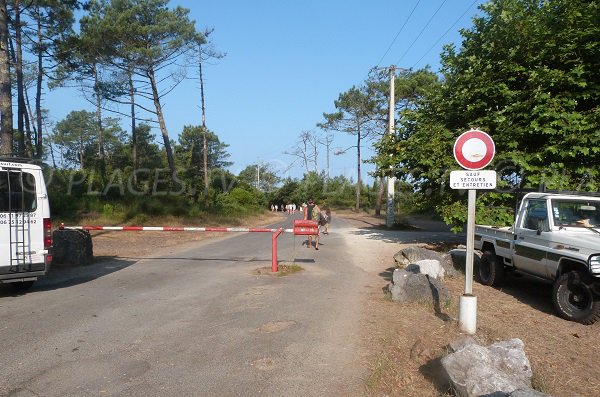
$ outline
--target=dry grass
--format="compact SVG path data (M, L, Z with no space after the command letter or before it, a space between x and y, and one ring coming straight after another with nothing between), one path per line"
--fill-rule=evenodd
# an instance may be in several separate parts
M263 267L256 270L257 274L262 275L271 275L279 277L287 276L293 274L303 271L304 269L303 267L295 264L283 264L279 263L277 267L278 267L278 272L273 272L271 267Z
M474 294L478 297L477 332L474 337L483 345L518 337L525 343L525 350L533 370L532 386L537 390L558 397L584 396L589 397L600 396L600 367L597 360L600 355L600 323L589 326L563 320L554 314L551 299L551 286L527 277L516 277L510 276L504 288L497 289L474 283ZM371 287L365 310L366 317L363 322L364 342L371 353L367 363L371 373L366 382L367 396L454 396L453 392L440 372L439 359L446 354L446 347L450 342L464 337L458 328L456 320L444 321L443 316L435 316L433 305L415 304L402 304L390 301L381 290L388 282L380 278L380 284ZM464 291L464 276L444 280L454 300L447 307L442 306L442 314L446 314L454 319L458 318L458 299ZM352 222L358 227L376 224L379 218L367 215L368 219L361 219ZM446 244L429 245L429 248L445 252L453 246ZM388 266L394 265L393 259L389 258ZM350 218L357 218L355 213Z

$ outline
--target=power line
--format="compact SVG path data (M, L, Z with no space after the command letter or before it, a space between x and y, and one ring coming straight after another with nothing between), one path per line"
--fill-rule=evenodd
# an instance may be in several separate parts
M375 67L377 68L382 61L389 52L395 42L407 24L414 12L422 0L418 0L417 2L406 19L401 27L395 36L391 43L387 49L384 54L378 62Z
M424 32L434 18L443 6L447 0L444 0L422 29L418 35L413 41L400 58L396 63L397 65L401 64L401 62L405 55L407 54Z
M458 23L468 12L479 0L474 0L462 14L456 20L439 38L421 57L421 58L412 65L411 69L415 68L417 64L430 53L445 36L455 27Z

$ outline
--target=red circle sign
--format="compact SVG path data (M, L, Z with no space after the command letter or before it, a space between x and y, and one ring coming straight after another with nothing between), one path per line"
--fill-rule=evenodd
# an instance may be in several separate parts
M495 144L491 137L485 132L477 130L469 130L458 137L454 145L454 156L459 165L465 169L470 170L478 170L487 166L493 159L495 152Z

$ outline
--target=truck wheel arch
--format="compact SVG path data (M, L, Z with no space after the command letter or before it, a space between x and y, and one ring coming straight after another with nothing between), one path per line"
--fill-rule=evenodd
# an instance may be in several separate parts
M480 251L483 252L489 251L490 252L494 254L495 254L495 248L493 243L485 240Z
M582 262L577 261L569 258L560 258L558 268L555 277L555 281L562 275L569 272L573 271L577 271L582 273L587 274L589 270L587 264Z

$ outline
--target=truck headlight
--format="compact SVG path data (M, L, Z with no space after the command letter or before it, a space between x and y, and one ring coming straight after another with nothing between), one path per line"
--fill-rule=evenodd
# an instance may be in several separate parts
M590 272L595 275L600 275L600 255L594 255L589 258L589 262Z

